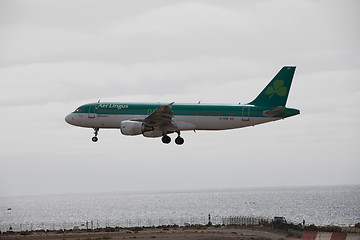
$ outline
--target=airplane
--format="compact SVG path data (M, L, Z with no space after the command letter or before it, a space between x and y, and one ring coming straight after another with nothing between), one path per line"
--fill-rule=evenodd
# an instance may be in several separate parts
M161 137L163 144L168 144L172 141L168 134L177 133L175 140L176 145L182 145L185 141L180 135L181 131L214 130L223 130L234 129L261 124L282 119L296 115L301 112L297 109L289 108L285 107L295 70L296 66L284 66L254 100L246 104L204 104L200 102L191 104L171 103L102 102L91 103L80 106L73 112L66 116L65 121L70 124L76 126L94 129L94 137L92 137L92 142L97 142L100 128L109 129L120 129L122 134L132 136L141 134L145 137L155 138Z

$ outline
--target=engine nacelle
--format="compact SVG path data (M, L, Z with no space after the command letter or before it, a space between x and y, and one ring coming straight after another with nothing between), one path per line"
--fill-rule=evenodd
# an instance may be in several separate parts
M127 120L121 122L120 127L121 133L124 135L137 135L142 134L146 132L153 131L154 129L154 128L148 125L143 122Z

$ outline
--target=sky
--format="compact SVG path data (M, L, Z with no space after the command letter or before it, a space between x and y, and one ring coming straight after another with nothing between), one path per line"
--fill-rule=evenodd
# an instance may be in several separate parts
M284 186L333 185L360 184L360 121L360 60L359 1L305 0L294 1L282 0L256 1L218 0L199 1L153 0L104 1L96 0L54 0L50 1L0 0L0 121L2 128L0 142L0 196L99 192L184 190ZM100 130L98 143L91 142L93 130L69 125L64 121L65 116L83 104L97 101L187 103L246 103L252 101L280 69L287 65L297 67L286 107L299 108L302 114L287 119L247 128L225 131L182 132L186 144L179 146L173 143L166 145L158 138L131 137L122 135L119 130Z

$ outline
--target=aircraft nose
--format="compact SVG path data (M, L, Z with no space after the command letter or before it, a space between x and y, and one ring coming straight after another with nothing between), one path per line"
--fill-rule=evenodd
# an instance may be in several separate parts
M74 117L73 119L73 114L72 113L70 114L65 117L65 121L69 124L73 125Z

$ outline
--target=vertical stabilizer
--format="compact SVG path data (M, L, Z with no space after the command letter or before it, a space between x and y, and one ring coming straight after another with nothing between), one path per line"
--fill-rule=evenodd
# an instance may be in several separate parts
M262 106L270 106L272 107L285 106L286 104L289 92L296 67L294 66L284 66L271 81L263 90L253 101L247 104Z

